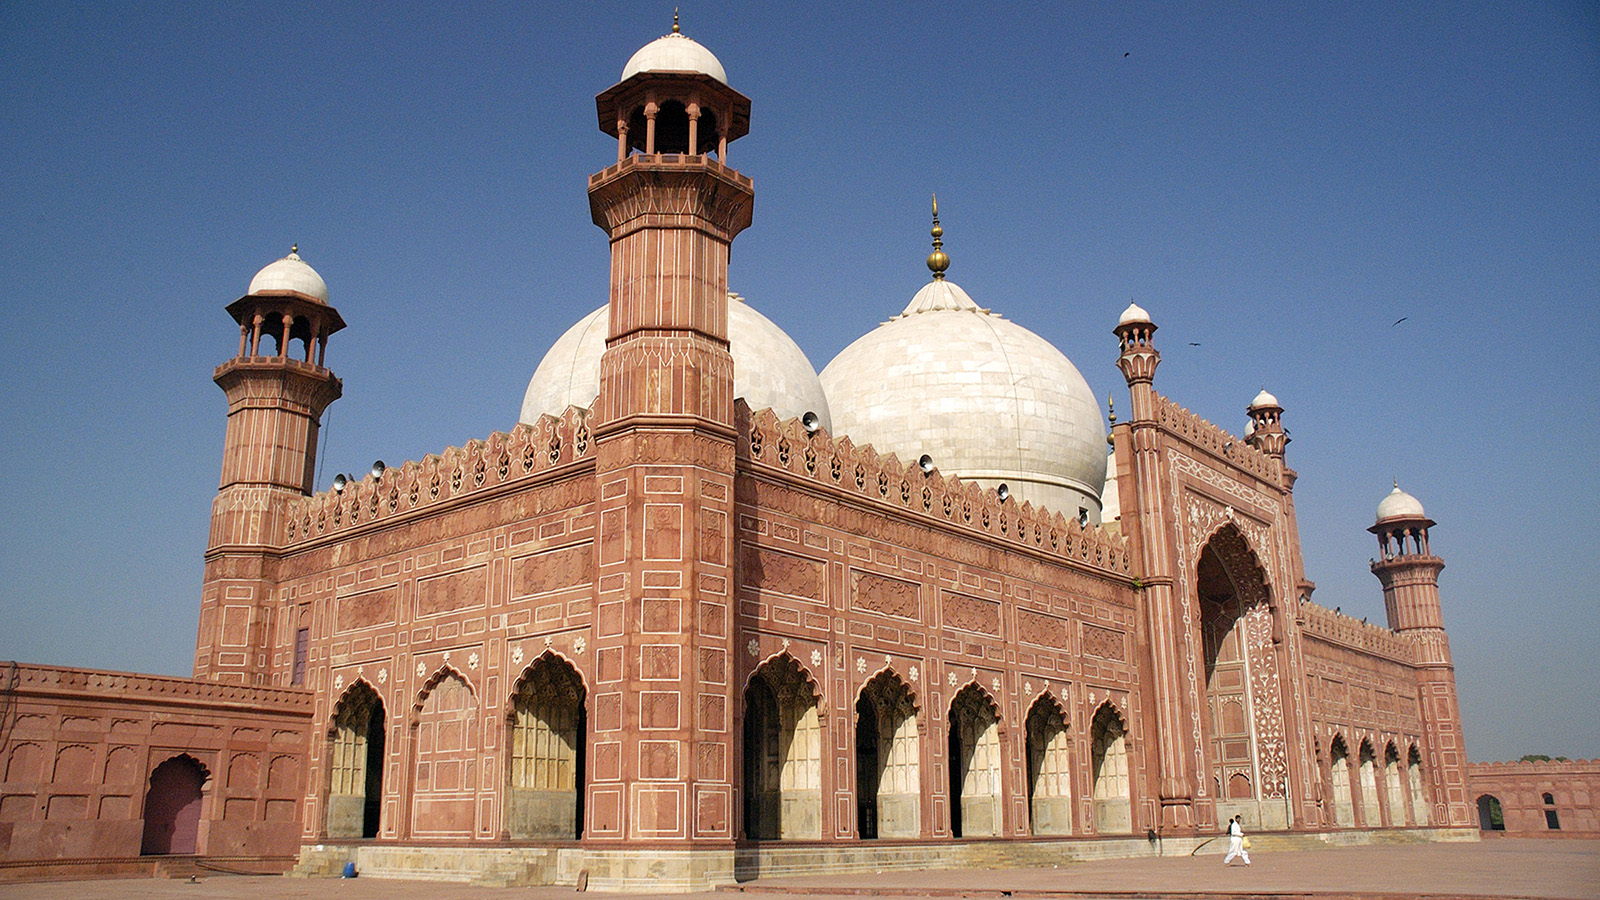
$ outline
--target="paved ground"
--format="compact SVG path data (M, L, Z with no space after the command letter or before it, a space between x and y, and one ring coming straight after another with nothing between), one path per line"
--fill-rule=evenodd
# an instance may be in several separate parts
M1563 898L1600 900L1600 840L1497 839L1479 843L1353 848L1253 854L1253 866L1224 868L1216 856L1114 860L1076 863L1053 869L930 871L758 880L734 888L761 899L791 897L821 900L827 898L998 897L1133 900L1137 898L1270 898L1274 900L1425 897ZM193 883L163 880L117 880L0 885L0 898L36 900L448 900L542 900L573 897L572 888L493 888L377 879L299 879L215 875ZM679 896L687 900L735 900L738 895L726 892Z

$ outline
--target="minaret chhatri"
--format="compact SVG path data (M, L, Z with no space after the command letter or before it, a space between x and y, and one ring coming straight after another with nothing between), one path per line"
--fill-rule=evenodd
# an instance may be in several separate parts
M736 678L733 549L734 424L733 363L728 344L727 275L731 241L752 222L752 181L727 165L728 144L748 132L750 100L728 86L723 66L705 47L682 35L675 20L673 32L646 45L625 66L621 81L596 97L601 130L616 139L617 161L588 179L592 218L611 240L609 328L591 424L595 437L598 516L594 642L597 665L592 704L585 838L592 841L696 841L730 848L740 829L734 779L741 770L732 720L741 698Z
M284 528L283 511L289 500L311 493L321 415L341 395L342 383L325 365L326 339L345 324L329 303L325 281L299 257L295 246L288 255L257 272L245 294L226 308L239 325L238 353L214 371L214 380L227 396L228 413L219 490L212 507L195 665L196 678L268 684L273 672L272 648L274 567Z
M1464 768L1466 760L1452 657L1443 621L1438 579L1445 562L1430 551L1429 530L1434 524L1417 499L1399 488L1396 481L1393 491L1379 503L1375 524L1367 529L1379 539L1380 555L1370 566L1382 584L1389 627L1412 644L1419 688L1421 715L1426 732L1424 770L1432 796L1432 825L1468 825L1474 820L1468 804Z

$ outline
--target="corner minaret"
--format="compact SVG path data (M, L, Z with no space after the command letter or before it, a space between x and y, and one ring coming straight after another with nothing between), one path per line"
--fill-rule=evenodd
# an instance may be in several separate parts
M273 550L281 541L283 508L290 499L311 493L321 414L341 394L343 384L325 365L327 338L345 325L329 302L326 283L299 255L295 246L287 256L261 269L250 283L247 293L226 308L239 325L239 353L216 369L213 378L229 399L219 493L213 502L195 666L196 677L264 684L270 679L270 627Z
M1247 408L1251 427L1247 432L1246 440L1268 455L1282 462L1285 455L1286 446L1291 440L1282 424L1283 409L1275 396L1263 389L1256 396Z
M748 132L750 101L728 85L723 67L710 51L682 34L675 23L673 32L646 45L629 60L618 83L596 97L600 129L617 140L617 161L588 179L592 220L608 234L611 250L609 329L591 423L595 437L598 525L593 652L597 661L584 835L590 841L694 843L724 849L731 879L731 852L741 828L734 779L739 767L731 715L740 703L732 539L735 451L733 364L728 341L728 263L732 239L752 222L752 181L727 165L728 144Z
M1117 459L1123 534L1129 538L1139 566L1143 619L1149 625L1155 713L1160 826L1169 833L1192 833L1197 824L1194 806L1197 773L1192 770L1185 737L1194 733L1184 724L1192 720L1186 705L1186 686L1193 677L1179 653L1187 637L1177 625L1182 621L1177 609L1176 550L1171 537L1178 525L1166 503L1168 470L1163 464L1158 414L1161 401L1152 384L1161 357L1152 340L1157 327L1144 309L1131 302L1114 329L1120 348L1118 363L1130 390L1131 412L1129 423L1111 430Z
M1438 580L1445 563L1431 552L1428 530L1436 523L1428 519L1421 503L1397 485L1378 505L1375 525L1367 529L1379 539L1380 556L1371 563L1372 570L1382 583L1389 627L1410 641L1414 655L1427 748L1424 774L1430 784L1433 804L1431 820L1436 824L1466 825L1474 821L1466 800L1465 753L1451 651L1443 622Z

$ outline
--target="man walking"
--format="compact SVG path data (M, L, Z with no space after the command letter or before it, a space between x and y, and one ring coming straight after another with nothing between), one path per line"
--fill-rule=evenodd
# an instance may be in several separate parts
M1229 850L1224 860L1224 865L1229 865L1235 857L1242 858L1245 865L1249 866L1251 862L1244 845L1244 835L1240 816L1237 815L1230 820L1228 831L1230 839L1229 844Z

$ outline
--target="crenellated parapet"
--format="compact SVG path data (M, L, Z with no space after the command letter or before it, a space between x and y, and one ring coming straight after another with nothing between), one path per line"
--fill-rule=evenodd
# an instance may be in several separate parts
M298 689L195 680L190 678L5 662L0 662L0 683L9 694L100 699L113 695L126 700L209 706L229 705L252 710L311 711L313 699L311 692Z
M1004 541L1014 546L1125 579L1134 574L1126 540L1095 525L1086 525L1053 511L1003 500L996 491L922 467L915 461L903 462L894 454L879 455L871 445L857 447L846 437L833 438L825 430L808 431L800 419L779 420L769 408L754 413L740 400L735 414L739 435L736 451L741 463L778 470L813 483L828 486L897 515L909 514L943 528Z
M1158 424L1170 434L1248 473L1268 482L1277 483L1278 477L1275 461L1265 453L1165 396L1158 395L1156 415Z
M1411 641L1385 627L1357 619L1307 600L1299 603L1299 614L1302 621L1302 632L1308 636L1354 649L1406 665L1415 663L1415 648Z
M581 462L592 466L594 450L587 411L571 406L558 418L546 415L533 424L520 424L509 432L495 432L488 437L385 470L379 478L372 475L347 483L343 490L331 490L290 502L286 513L285 548L310 543L330 535L348 533L421 514L457 500L555 476Z

